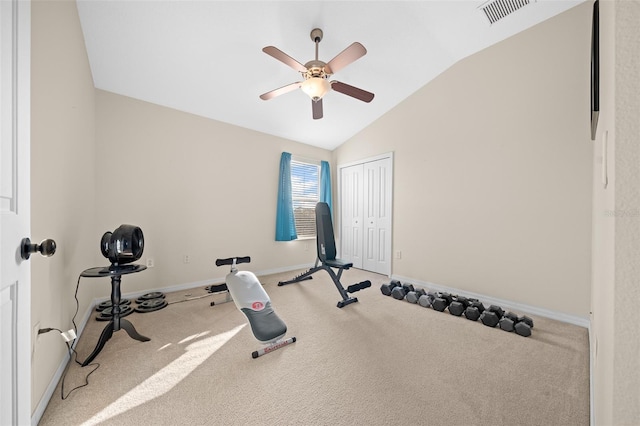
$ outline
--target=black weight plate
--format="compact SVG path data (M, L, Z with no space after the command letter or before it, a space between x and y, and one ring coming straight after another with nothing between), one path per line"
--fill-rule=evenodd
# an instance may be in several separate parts
M101 321L108 321L112 319L112 308L107 308L101 312L97 315L96 320ZM129 305L121 305L121 308L120 317L124 317L129 315L134 312L134 309Z
M163 298L164 300L165 296L162 292L152 292L143 295L136 299L136 303L141 303L147 300L162 298Z
M153 299L143 302L136 307L135 311L140 313L144 313L156 311L168 306L166 300L161 298L157 299Z
M100 312L108 308L112 308L112 302L109 300L102 302L96 306L96 311ZM132 303L129 299L124 299L120 301L120 306L129 305Z
M162 298L158 298L156 299L152 299L146 300L138 305L140 306L138 307L149 308L154 308L160 305L166 304L166 301Z

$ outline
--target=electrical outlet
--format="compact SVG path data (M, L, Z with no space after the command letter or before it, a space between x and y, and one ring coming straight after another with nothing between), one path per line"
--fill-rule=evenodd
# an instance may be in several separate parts
M397 259L401 259L402 257L402 252L399 250L395 252L395 258Z
M190 262L190 256L189 254L185 254L183 258L183 263L185 264L189 264Z
M40 329L40 323L38 320L34 326L32 330L32 343L31 341L32 347L32 354L35 353L36 346L36 342L38 338L39 335L38 332Z
M146 266L149 268L153 268L155 265L154 259L152 258L147 258L146 262Z
M305 242L304 245L304 251L309 251L309 242Z

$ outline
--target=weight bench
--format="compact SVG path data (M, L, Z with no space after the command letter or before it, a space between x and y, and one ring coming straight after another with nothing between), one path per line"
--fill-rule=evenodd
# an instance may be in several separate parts
M325 270L330 276L342 298L337 304L337 308L341 308L347 305L359 301L354 297L350 297L348 293L352 293L372 286L369 280L351 285L346 289L342 286L340 279L343 271L352 267L353 263L347 262L336 258L336 249L333 229L330 211L327 203L319 202L315 208L316 221L317 257L314 267L290 280L278 282L278 287L314 278L311 275L320 270ZM337 269L337 273L333 270Z

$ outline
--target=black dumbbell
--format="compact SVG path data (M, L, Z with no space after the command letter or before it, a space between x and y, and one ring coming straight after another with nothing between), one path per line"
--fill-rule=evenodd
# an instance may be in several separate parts
M433 309L437 311L442 312L451 304L453 300L453 296L446 292L437 292L434 300L432 304Z
M491 327L496 327L500 320L503 316L504 312L500 306L494 305L490 305L490 307L485 310L480 316L480 321L485 325Z
M431 307L436 297L436 294L432 292L427 292L426 294L421 296L418 300L418 302L421 306L426 308Z
M476 300L472 300L469 306L465 309L464 316L468 319L473 321L477 321L485 309L484 305L480 301Z
M499 320L498 327L505 331L510 332L514 331L514 326L517 324L518 320L518 316L512 312L508 312L503 315L503 317Z
M526 316L518 317L518 321L514 327L515 333L524 337L529 337L531 334L531 328L533 328L533 320Z
M426 291L423 289L419 288L415 290L407 292L406 296L405 296L407 301L414 304L418 303L418 299L419 300L421 296L426 295Z
M402 300L407 294L408 293L412 291L415 291L414 286L411 284L403 284L402 286L398 286L394 287L391 293L392 297L393 297L398 300Z
M448 307L449 313L456 316L461 316L465 310L470 304L469 299L463 296L456 296L453 300Z
M386 295L387 296L391 295L393 289L398 286L401 286L401 282L399 280L393 279L387 284L382 284L381 289L382 294Z

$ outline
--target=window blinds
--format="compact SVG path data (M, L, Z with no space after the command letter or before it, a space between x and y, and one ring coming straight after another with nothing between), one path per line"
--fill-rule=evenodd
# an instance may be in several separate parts
M291 160L291 173L292 195L293 206L296 229L298 237L313 237L316 235L315 222L315 206L319 200L320 180L319 165L300 161Z

